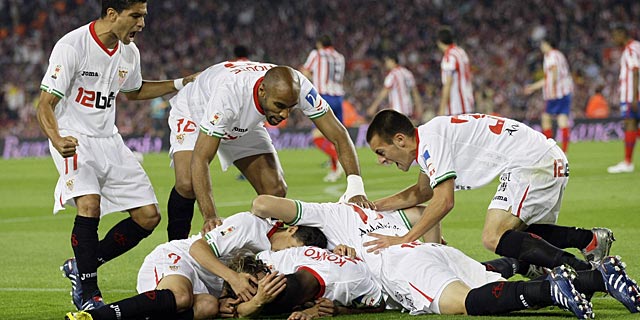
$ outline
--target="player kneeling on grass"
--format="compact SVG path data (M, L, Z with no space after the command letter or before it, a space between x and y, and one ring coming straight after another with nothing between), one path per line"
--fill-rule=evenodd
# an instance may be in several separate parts
M311 319L323 316L381 312L385 309L382 293L378 284L361 259L339 255L318 247L307 246L276 251L264 251L255 256L245 256L240 259L240 264L245 269L237 269L238 272L248 272L247 268L257 264L263 265L265 271L275 270L286 275L286 287L274 295L270 295L279 284L260 280L256 296L249 301L238 304L239 300L221 299L220 312L222 316L249 317L292 313L288 319ZM346 252L346 246L339 246L335 252ZM303 306L308 307L302 311Z
M71 312L66 315L68 320L137 319L147 317L155 318L186 319L205 319L218 315L217 299L222 291L222 282L226 280L243 301L249 301L256 292L254 285L259 282L253 275L234 271L221 262L231 258L233 253L241 249L247 249L255 253L265 250L281 250L286 248L307 245L326 247L326 237L316 228L295 226L284 229L281 223L274 223L247 213L238 213L224 220L223 224L203 235L197 234L188 239L172 241L158 246L145 259L138 275L137 291L141 294L96 309L77 312Z

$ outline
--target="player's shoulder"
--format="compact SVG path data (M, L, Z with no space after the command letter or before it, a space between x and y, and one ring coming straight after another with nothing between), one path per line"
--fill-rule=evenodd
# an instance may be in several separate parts
M66 48L71 49L75 51L79 51L83 50L86 46L87 41L91 36L89 28L89 25L84 25L69 32L64 35L56 42L56 46L64 45Z
M254 215L249 212L240 212L235 214L234 214L226 218L225 219L224 221L228 223L234 223L250 225L255 224L268 224L269 222L265 219L258 217Z

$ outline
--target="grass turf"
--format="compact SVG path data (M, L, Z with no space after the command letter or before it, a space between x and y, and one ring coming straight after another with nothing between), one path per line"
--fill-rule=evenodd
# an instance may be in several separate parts
M59 265L72 254L69 237L75 210L72 208L56 216L52 216L53 190L57 174L50 158L0 160L0 244L3 248L0 278L0 313L3 319L62 319L65 313L73 309L69 292L69 283L58 270ZM621 142L584 142L571 144L569 154L571 174L558 224L582 227L604 226L613 229L617 240L613 245L612 254L621 255L628 265L627 269L631 276L640 278L640 256L637 251L640 222L640 179L639 173L608 175L605 168L618 162L623 152ZM456 208L444 219L443 230L449 244L462 250L470 256L480 261L496 258L493 254L482 247L480 234L487 205L495 191L496 182L478 190L456 192ZM308 201L335 201L344 191L345 179L333 184L321 182L326 170L321 165L326 158L316 149L302 150L282 150L280 155L289 188L288 196ZM137 271L144 257L157 245L166 241L166 221L163 220L154 233L134 249L102 267L99 272L100 287L107 302L112 302L135 294ZM359 152L362 172L369 198L376 199L389 194L413 183L417 176L417 168L413 168L407 173L377 165L374 154L362 148ZM215 159L212 168L214 192L219 210L223 216L247 210L255 193L247 181L235 181L237 171L232 169L224 173L220 171L218 163ZM145 154L144 166L151 178L164 216L168 196L173 184L173 171L169 168L167 154ZM626 319L637 318L611 297L598 295L593 300L596 317L602 319ZM514 313L509 316L522 319L573 318L571 314L558 308L546 308L539 310ZM408 315L390 311L383 314L350 316L351 319L408 319ZM127 214L116 213L105 216L100 225L100 236ZM200 230L202 220L197 212L192 231ZM455 316L429 316L430 319L449 319Z

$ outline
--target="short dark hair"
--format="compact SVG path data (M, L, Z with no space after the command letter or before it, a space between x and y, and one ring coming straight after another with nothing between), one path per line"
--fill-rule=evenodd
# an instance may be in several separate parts
M438 41L439 41L446 45L449 45L453 43L453 30L448 26L443 26L438 29L437 33L437 37Z
M321 43L323 47L333 46L332 45L332 40L330 36L325 34L318 37L317 42Z
M553 48L557 48L558 42L556 38L551 36L546 36L542 41L547 43Z
M249 54L249 52L248 48L242 45L238 45L234 47L233 51L234 57L239 58L247 58Z
M106 17L108 8L113 8L116 12L120 13L124 10L128 9L137 3L146 3L146 0L102 0L102 6L101 17Z
M388 51L383 54L383 59L388 59L392 60L396 63L399 63L399 57L397 52L393 51Z
M328 240L327 239L323 232L319 229L315 227L301 226L297 226L298 228L293 236L297 239L301 241L305 246L314 246L322 248L326 248Z
M628 35L628 28L622 23L616 23L611 26L611 31L615 31L620 32L626 35Z
M409 136L413 136L415 132L415 127L409 118L405 115L391 109L385 109L380 111L375 115L368 128L366 138L369 144L374 136L379 136L384 142L389 144L393 142L393 136L397 133L401 133Z

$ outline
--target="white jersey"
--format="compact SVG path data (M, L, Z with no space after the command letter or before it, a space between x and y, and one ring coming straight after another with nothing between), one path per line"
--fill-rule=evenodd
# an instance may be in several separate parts
M61 99L55 109L55 114L60 131L66 134L75 133L96 137L106 137L114 135L118 132L115 122L116 95L121 91L126 92L138 90L142 84L140 65L140 54L135 44L124 45L119 40L113 49L106 48L95 32L95 21L70 32L60 39L53 48L49 61L49 66L40 86L41 90L52 94Z
M543 90L543 96L544 100L552 100L559 99L572 93L573 91L573 82L567 61L564 55L560 51L553 49L544 55L543 65L545 80ZM557 81L553 81L554 72L554 67L557 74Z
M448 76L452 76L452 82L447 113L450 115L469 113L473 112L474 104L474 100L471 75L470 61L465 51L461 48L452 44L446 50L441 62L441 73L442 83L444 84Z
M379 284L374 280L372 275L365 265L364 261L358 258L353 259L335 254L325 249L309 246L281 250L276 252L266 251L258 253L257 258L261 260L271 269L284 274L292 274L299 270L305 270L311 273L318 281L321 288L316 298L323 297L348 307L370 307L379 306L382 299L382 294Z
M317 88L319 93L323 95L338 96L344 95L343 83L346 66L344 56L337 51L332 47L327 47L317 50L312 50L303 66L306 69L312 71L312 82Z
M386 75L384 82L384 87L389 89L389 107L399 112L409 116L413 115L415 113L414 106L414 102L412 96L412 91L416 86L416 81L411 71L401 66L396 66Z
M268 220L260 218L248 212L241 212L233 215L223 220L223 224L213 229L205 234L204 238L216 257L222 261L232 258L235 253L240 249L247 249L255 253L262 251L271 249L270 236L283 224L275 224ZM204 268L190 255L189 251L192 244L196 241L203 238L199 233L187 239L170 241L168 244L176 253L186 260L193 266L201 280L205 283L215 283L219 282L219 277L213 274Z
M455 116L440 116L417 128L416 138L418 146L417 155L417 160L422 172L429 176L432 188L448 178L455 178L456 188L466 190L475 188L488 184L498 175L509 168L521 167L534 164L546 154L549 149L556 145L554 140L545 138L545 136L524 124L514 120L479 114L468 114Z
M620 103L629 103L633 101L633 90L634 86L639 87L638 91L640 96L640 83L634 83L633 74L638 72L640 68L640 42L632 39L625 47L621 57L619 81L620 85Z
M359 207L353 204L333 203L307 203L296 200L297 209L297 216L293 221L285 222L291 225L301 225L319 228L325 235L328 241L328 248L332 249L339 244L347 245L356 249L357 255L365 261L370 270L378 280L380 272L380 255L373 253L368 253L362 243L376 239L367 235L372 232L385 235L401 236L407 234L411 227L410 223L403 210L380 212L373 210Z
M198 75L195 81L189 84L170 100L172 108L171 115L179 117L183 116L199 122L200 131L208 135L221 138L223 143L239 138L251 130L262 125L266 119L263 110L258 101L258 89L266 72L277 65L248 61L240 61L232 62L228 61L211 66ZM295 71L300 81L300 95L297 107L301 109L311 120L326 114L330 105L320 97L310 81L299 72Z

